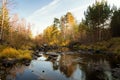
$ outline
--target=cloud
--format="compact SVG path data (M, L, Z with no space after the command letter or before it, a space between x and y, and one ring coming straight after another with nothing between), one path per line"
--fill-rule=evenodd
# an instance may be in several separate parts
M120 0L107 0L108 4L110 4L112 7L114 5L118 7L119 9L120 7Z
M68 12L72 12L76 19L79 21L84 17L84 12L87 8L87 7L95 2L95 0L53 0L52 2L45 6L32 13L28 18L27 16L27 21L28 21L34 24L34 26L32 28L33 35L35 35L39 33L42 33L45 28L53 23L54 16L55 17L59 18L64 15ZM113 4L114 1L114 4L117 2L118 5L120 2L119 0L114 0L116 1L111 0L108 0L109 5L110 4Z
M60 17L64 15L68 12L72 12L75 17L80 20L81 18L82 16L83 18L83 12L85 11L83 11L87 6L87 4L85 5L84 6L85 2L84 0L75 0L77 1L73 0L53 0L52 2L45 6L32 13L28 18L27 16L27 21L28 21L34 24L34 26L32 28L33 35L35 35L39 33L43 32L44 29L48 26L52 24L53 22L54 17L60 18Z
M28 18L28 20L29 20L38 16L46 14L49 10L56 6L57 4L60 0L53 0L51 3L41 8L34 12L33 11L33 15L32 13Z
M49 20L50 16L50 15L46 13L50 13L48 12L51 11L54 7L55 9L55 7L58 3L60 0L53 0L52 2L45 6L32 13L29 17L26 18L28 22L32 23L34 26L32 28L33 35L37 35L36 34L43 31L45 26L47 26L46 23L47 21L48 23L49 24L51 23L47 20L45 19L48 18ZM41 27L40 28L40 26L41 26Z

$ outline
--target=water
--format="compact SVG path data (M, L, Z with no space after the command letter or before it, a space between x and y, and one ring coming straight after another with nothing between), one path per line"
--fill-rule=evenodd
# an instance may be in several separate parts
M114 59L111 60L107 57L103 55L99 55L81 54L68 54L64 53L66 54L59 55L54 59L46 59L49 58L49 55L42 55L42 57L38 57L37 60L32 60L29 66L21 65L22 64L17 64L14 66L10 68L5 68L1 66L0 71L0 80L120 80L119 75L113 76L118 73L114 72L112 72L112 70L117 68L118 70L116 71L120 70L118 65L117 64L119 64L119 60L117 63L116 59L114 63ZM116 65L113 66L113 63L116 64Z

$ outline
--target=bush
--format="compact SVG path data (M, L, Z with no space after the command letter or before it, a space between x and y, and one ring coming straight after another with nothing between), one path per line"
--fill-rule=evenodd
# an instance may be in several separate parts
M16 49L12 48L7 48L3 49L3 50L0 55L1 58L17 58L19 55L19 53Z
M0 58L8 58L6 59L11 58L16 58L21 60L22 59L27 59L31 60L32 59L31 55L31 51L27 50L17 50L13 48L5 48L5 50L4 48L0 54Z
M31 60L32 59L31 55L31 51L27 50L18 50L20 54L19 58L22 59L26 59Z

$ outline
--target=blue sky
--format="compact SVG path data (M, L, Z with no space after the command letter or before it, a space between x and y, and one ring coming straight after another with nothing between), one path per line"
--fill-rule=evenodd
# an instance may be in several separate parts
M84 12L87 8L88 6L93 4L96 1L94 0L15 0L15 2L16 6L15 6L14 10L12 10L13 15L15 13L19 14L20 18L24 18L29 22L33 24L33 26L31 28L34 36L35 35L39 33L42 33L44 29L48 26L52 24L54 17L60 18L60 17L64 15L68 12L72 12L72 13L78 22L84 17ZM119 2L120 4L120 0L107 0L110 5L114 5L113 4L119 7L120 7Z
M12 9L13 13L17 13L21 16L19 17L25 17L30 15L35 11L46 5L47 5L53 0L23 0L25 1L20 0L16 0L14 1L15 5L14 9L13 11Z

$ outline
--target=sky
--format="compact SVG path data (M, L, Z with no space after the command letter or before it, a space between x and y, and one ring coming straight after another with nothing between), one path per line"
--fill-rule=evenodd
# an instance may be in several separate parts
M33 35L34 36L38 34L43 32L44 29L52 24L55 17L58 18L59 18L64 15L68 12L71 12L77 21L80 22L83 17L84 19L84 10L85 12L88 6L93 4L96 0L23 0L24 1L20 0L15 0L15 4L16 4L14 9L12 10L12 14L16 14L15 13L19 14L20 19L21 18L24 18L29 22L32 24L31 28ZM120 7L120 0L107 0L108 4L112 6L113 4L117 6L118 7ZM100 0L97 0L98 1Z

